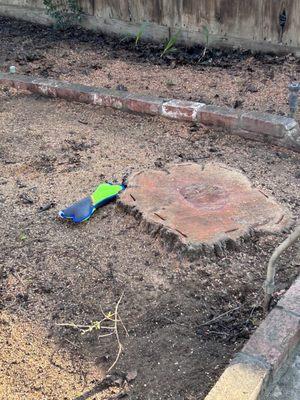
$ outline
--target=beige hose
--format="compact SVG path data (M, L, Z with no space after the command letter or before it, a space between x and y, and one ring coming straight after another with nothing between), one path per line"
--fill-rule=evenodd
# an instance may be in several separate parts
M297 226L294 232L291 233L286 240L277 247L273 253L269 261L267 271L267 277L264 283L265 298L264 305L266 312L269 308L272 295L275 289L275 280L276 268L275 263L278 257L300 237L300 226Z

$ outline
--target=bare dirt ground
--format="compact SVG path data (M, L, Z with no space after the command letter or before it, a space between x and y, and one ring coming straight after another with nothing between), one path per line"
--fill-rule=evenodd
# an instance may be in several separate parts
M201 256L196 262L189 262L165 250L160 239L155 240L143 232L136 221L112 204L98 211L88 223L73 225L60 221L57 214L60 209L85 196L102 180L121 180L124 174L146 168L164 168L168 163L190 161L201 163L214 160L242 170L254 184L286 206L295 216L299 215L300 155L283 149L250 142L186 124L155 118L137 116L80 104L73 104L5 90L0 90L0 212L1 216L0 255L0 398L4 400L58 400L111 399L120 398L127 393L129 399L173 399L202 400L232 357L263 318L260 305L267 261L274 248L286 235L256 237L245 243L239 251L229 252L220 257ZM110 378L103 380L116 355L117 345L114 337L98 338L97 332L81 336L76 330L59 327L58 323L84 324L101 318L101 305L105 311L112 310L124 291L120 313L130 336L121 335L124 351ZM286 290L298 273L300 262L293 247L279 262L278 291ZM137 372L136 378L128 384L126 374L133 375ZM202 325L218 316L214 322Z
M74 29L64 32L54 31L53 29L9 19L0 18L0 33L1 37L0 56L0 69L6 71L10 65L15 65L19 73L31 74L91 85L111 88L122 87L132 92L201 101L209 104L222 105L241 109L267 111L273 113L288 114L288 84L294 80L300 80L300 60L292 56L253 55L249 52L241 51L208 50L205 56L201 57L204 48L198 47L187 49L181 49L162 58L160 56L164 46L140 42L137 47L132 39L113 39L99 34Z

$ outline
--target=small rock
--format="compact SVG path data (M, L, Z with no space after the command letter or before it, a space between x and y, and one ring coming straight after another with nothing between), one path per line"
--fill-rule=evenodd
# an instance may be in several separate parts
M34 201L27 195L29 194L23 193L19 196L20 198L24 205L25 204L33 204Z
M40 288L43 293L47 293L48 294L52 292L52 287L50 283L46 282L41 284Z
M177 65L177 61L175 60L173 60L170 65L171 70L172 69L175 69Z
M47 211L55 206L55 204L56 203L53 202L49 203L43 206L39 207L38 212L42 212Z
M5 159L3 160L4 164L8 165L12 164L16 164L16 161L11 159Z
M254 93L258 92L258 88L253 84L251 83L246 86L246 91L253 93Z
M93 63L92 63L90 67L95 70L98 70L103 68L102 65L97 62Z
M161 158L158 158L154 163L154 165L158 168L162 168L163 166L163 162Z
M128 383L129 383L136 379L137 375L137 371L135 370L131 371L129 371L126 375L126 379Z
M199 128L196 124L194 124L190 126L189 129L190 132L196 132L200 129Z
M296 179L300 179L300 170L298 170L297 172L296 170L295 177Z
M18 302L23 303L27 303L29 299L29 295L26 293L18 293L16 296Z
M276 152L276 155L281 159L285 159L289 158L289 155L287 153L281 152Z
M118 378L114 380L114 382L117 386L121 387L123 385L124 381L122 377L118 377Z
M19 179L18 181L17 179L16 184L18 187L19 188L25 188L26 186L26 184L22 183Z

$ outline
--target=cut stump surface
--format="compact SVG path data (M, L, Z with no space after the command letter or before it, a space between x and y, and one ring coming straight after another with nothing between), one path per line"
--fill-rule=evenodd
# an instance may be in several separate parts
M238 171L219 164L210 163L205 165L200 165L192 163L173 165L168 170L154 170L142 171L134 174L129 178L127 190L122 194L119 203L125 210L140 219L149 232L155 235L160 234L170 248L177 248L190 254L205 252L213 250L219 253L226 247L238 247L242 240L254 233L278 233L291 224L291 215L272 198L252 186L247 177Z

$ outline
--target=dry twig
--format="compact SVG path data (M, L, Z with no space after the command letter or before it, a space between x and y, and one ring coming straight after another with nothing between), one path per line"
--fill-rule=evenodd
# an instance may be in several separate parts
M221 314L208 321L205 322L200 325L201 326L209 325L209 324L213 323L218 320L224 316L225 316L241 308L241 305L236 307L235 308Z
M121 301L123 297L123 294L122 294L116 306L114 316L115 316L114 325L114 332L116 336L118 344L118 351L117 356L114 362L108 370L109 373L113 368L114 368L118 361L123 350L123 346L120 341L118 329L118 309ZM128 333L126 329L127 334L128 336Z
M99 321L93 321L88 325L78 325L74 323L65 323L55 324L58 326L80 330L81 336L91 332L96 331L107 330L111 332L98 335L98 339L114 335L116 338L118 346L118 350L117 355L113 363L110 367L107 372L109 372L114 368L118 361L120 357L123 350L123 346L120 340L119 325L121 325L125 332L126 336L128 336L128 332L119 314L119 307L124 295L124 292L120 297L116 305L114 312L105 313L100 304L100 308L103 318ZM112 323L112 325L109 324Z

